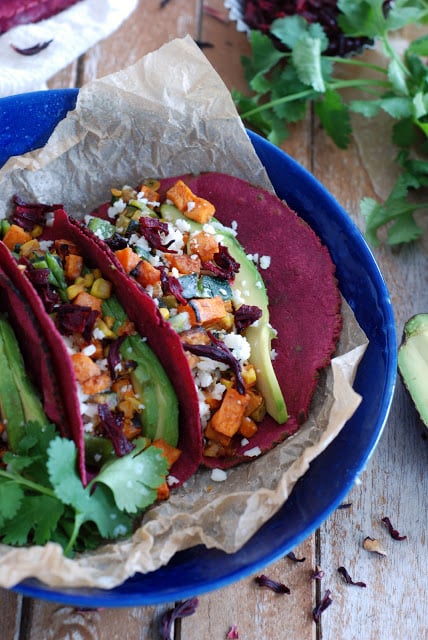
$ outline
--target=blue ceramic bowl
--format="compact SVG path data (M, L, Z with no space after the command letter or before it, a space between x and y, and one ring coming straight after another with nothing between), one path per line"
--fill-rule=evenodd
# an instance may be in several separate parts
M328 247L335 263L341 292L353 309L357 319L369 338L369 346L357 373L355 388L363 397L362 403L336 439L311 465L309 470L297 483L288 501L237 553L229 554L200 546L176 554L167 566L145 575L138 574L113 590L89 589L59 589L47 587L36 580L27 580L13 590L27 596L85 607L109 607L149 605L177 600L217 589L257 572L286 554L311 534L344 499L367 462L378 441L387 418L394 390L396 374L396 339L392 307L383 278L367 245L356 227L346 213L325 189L305 170L283 152L259 136L249 133L257 153L267 170L278 196L282 198L308 222ZM75 104L78 90L56 90L0 99L0 166L12 155L21 154L44 144L57 123Z

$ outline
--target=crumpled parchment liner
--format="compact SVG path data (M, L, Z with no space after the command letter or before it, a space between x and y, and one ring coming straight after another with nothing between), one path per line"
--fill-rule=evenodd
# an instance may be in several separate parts
M0 172L3 194L1 204L3 216L14 192L25 198L47 202L63 202L70 213L80 215L106 199L112 186L138 183L142 176L166 176L192 171L220 171L232 174L267 188L272 188L241 123L227 89L193 41L189 37L173 41L124 71L92 83L81 90L77 109L59 124L44 149L8 161ZM172 492L170 499L148 510L139 528L131 538L70 559L64 558L58 545L49 542L45 547L17 548L0 545L0 586L10 587L28 577L34 576L53 587L89 586L112 588L137 572L148 572L165 564L178 551L201 543L231 553L239 549L284 503L296 482L306 471L311 461L322 452L356 410L362 398L352 390L354 375L368 342L348 305L343 301L344 326L336 356L328 370L321 375L309 419L295 435L263 456L228 471L226 482L212 482L210 470L201 470L180 488Z

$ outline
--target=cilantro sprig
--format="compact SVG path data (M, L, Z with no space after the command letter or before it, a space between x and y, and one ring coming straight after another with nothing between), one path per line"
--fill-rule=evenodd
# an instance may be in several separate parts
M428 187L428 67L423 58L428 56L428 34L412 41L402 56L394 49L390 37L391 33L410 24L422 25L428 23L428 10L425 0L396 0L386 11L383 0L339 0L338 7L341 13L338 20L341 29L346 36L367 38L379 41L386 61L384 66L369 63L358 57L327 56L328 39L321 25L317 23L310 24L299 15L277 19L271 25L269 35L253 30L250 36L252 56L242 59L246 79L252 92L250 96L233 90L234 99L244 121L267 137L273 143L279 145L289 136L289 125L305 118L309 104L313 108L326 132L340 149L346 149L351 141L352 131L351 112L359 113L370 119L382 111L394 119L393 141L397 148L397 164L402 169L398 181L384 204L367 197L361 201L361 209L366 221L366 234L369 241L375 245L379 244L378 231L387 226L387 243L392 244L414 241L423 232L414 220L414 212L428 209L428 196L421 201L419 195ZM335 72L338 65L354 65L371 72L354 79L345 79ZM345 90L351 88L361 91L361 99L347 101ZM416 146L423 159L416 160L413 153Z
M76 469L77 450L74 442L59 436L52 424L27 423L25 436L21 441L16 452L7 452L3 457L4 464L0 469L0 535L3 543L14 545L38 544L42 545L50 541L58 542L63 547L65 555L96 547L104 540L116 539L131 534L135 516L156 500L158 487L162 484L167 473L167 462L160 449L148 445L147 439L139 438L134 442L135 447L130 454L107 462L96 476L84 488Z

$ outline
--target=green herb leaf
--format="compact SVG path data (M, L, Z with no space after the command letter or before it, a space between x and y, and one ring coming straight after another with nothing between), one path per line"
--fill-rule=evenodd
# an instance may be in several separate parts
M338 24L346 35L356 37L361 36L373 39L385 33L386 29L386 21L383 12L383 0L339 0L337 5L342 15L338 17Z
M14 517L19 510L24 496L24 493L21 487L12 479L0 478L0 526L3 526L5 521Z
M306 36L298 41L292 51L292 60L297 72L299 79L305 84L310 86L317 92L323 93L326 89L322 72L321 61L321 40Z
M428 56L428 34L412 41L407 49L408 53L416 54L418 56Z
M325 94L323 99L315 103L315 110L324 128L334 141L339 148L344 149L350 144L351 126L349 112L347 107L343 101L341 96L338 92L328 89Z
M25 496L22 500L19 510L12 519L9 519L4 526L5 534L3 540L4 544L20 545L24 545L30 540L35 544L43 545L50 539L57 526L64 509L64 506L55 498L45 495L34 495L32 496Z
M101 483L108 486L113 493L118 508L129 513L135 513L140 510L144 509L155 501L157 494L156 489L164 482L168 469L167 461L161 450L153 445L147 448L147 439L140 438L135 441L135 449L129 454L105 464L96 478L97 486Z

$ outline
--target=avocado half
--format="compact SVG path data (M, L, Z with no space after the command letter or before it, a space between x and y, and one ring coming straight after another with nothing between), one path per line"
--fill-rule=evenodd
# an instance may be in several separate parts
M424 424L428 427L428 390L427 386L428 370L428 313L421 313L413 316L405 323L403 334L403 339L398 352L398 368L404 384L407 389Z

